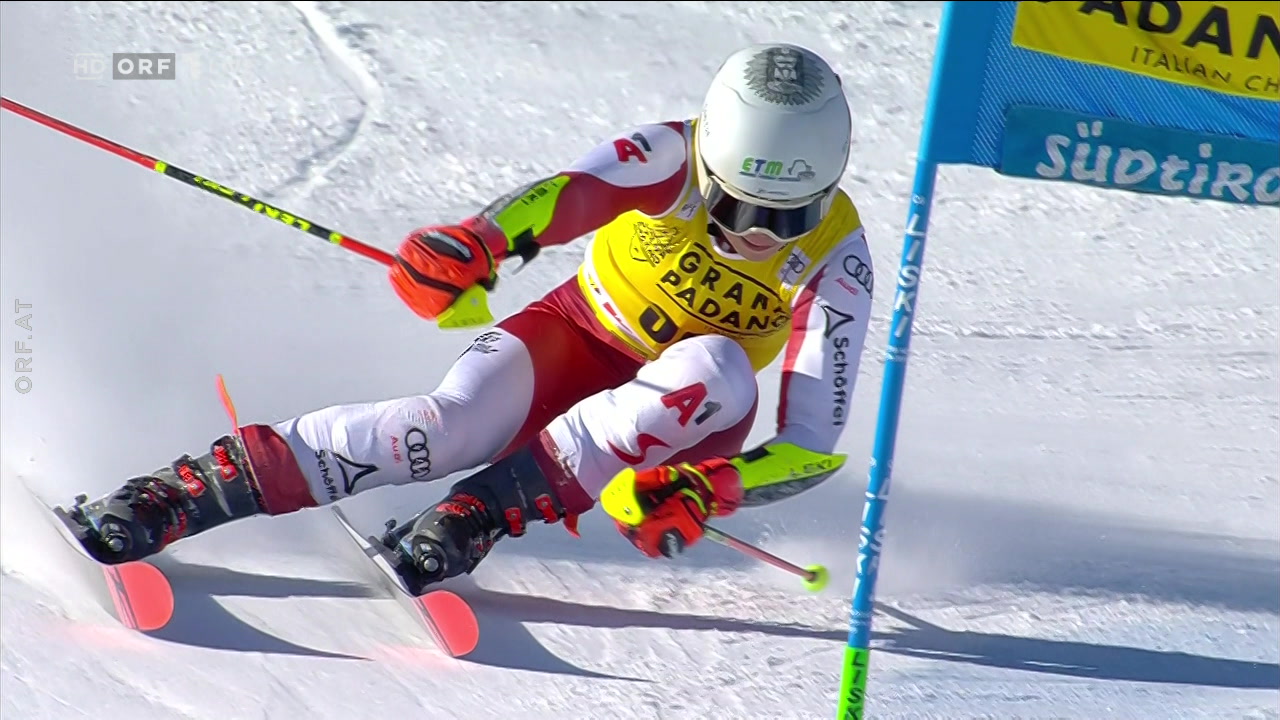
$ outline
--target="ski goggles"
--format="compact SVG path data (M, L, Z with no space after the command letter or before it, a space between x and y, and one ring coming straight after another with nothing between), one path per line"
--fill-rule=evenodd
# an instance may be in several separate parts
M790 242L814 230L822 221L829 207L834 185L801 206L781 208L758 205L741 199L730 194L719 179L708 170L705 176L707 181L703 190L703 201L710 218L725 230L739 235L751 232L760 232L768 235L780 243Z

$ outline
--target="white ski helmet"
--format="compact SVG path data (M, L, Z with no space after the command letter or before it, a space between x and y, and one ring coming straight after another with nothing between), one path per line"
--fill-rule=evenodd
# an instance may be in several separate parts
M772 43L752 45L731 54L714 75L697 124L695 163L699 187L710 218L728 232L742 234L751 231L765 232L781 242L791 241L813 230L829 212L850 154L851 112L838 76L826 61L810 50L792 44Z

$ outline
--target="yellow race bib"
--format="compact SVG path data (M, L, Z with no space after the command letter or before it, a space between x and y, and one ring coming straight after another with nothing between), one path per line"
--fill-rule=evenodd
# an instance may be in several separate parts
M791 305L796 293L838 243L862 224L855 207L844 191L839 192L827 217L818 228L768 260L754 263L720 249L708 232L708 219L695 183L689 182L684 196L667 215L655 218L633 210L598 230L579 273L579 283L602 323L643 357L653 360L667 347L687 337L715 333L735 340L744 348L757 372L771 363L785 346L791 331Z

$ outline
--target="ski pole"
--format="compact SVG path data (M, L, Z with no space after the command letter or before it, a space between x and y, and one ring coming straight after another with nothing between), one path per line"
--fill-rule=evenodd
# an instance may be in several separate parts
M733 458L730 462L741 471L750 466L757 477L785 478L789 480L815 479L830 475L842 467L846 459L845 454L829 454L810 451L790 443L780 443L757 448ZM598 499L604 511L621 525L634 527L642 521L656 505L671 495L678 487L669 483L665 491L638 493L636 487L637 473L634 468L625 468L606 484ZM829 582L829 571L822 565L798 566L703 523L704 536L735 550L800 577L809 591L820 592ZM672 530L662 535L660 551L669 558L682 551L683 543L680 534Z
M708 525L702 525L706 537L751 557L802 578L805 588L812 592L820 592L826 585L829 580L829 573L826 567L818 564L801 567Z
M250 210L387 266L394 264L395 260L391 254L376 248L296 214L288 212L217 182L97 135L5 97L0 97L0 107L57 131L191 186L231 201ZM436 323L441 327L468 327L485 324L492 320L483 288L476 286L463 293L451 307L439 316Z
M262 214L388 266L395 262L390 254L362 243L350 237L295 214L287 212L248 195L154 157L147 155L6 98L0 98L1 107L50 128L158 172L166 176L237 203L255 212Z

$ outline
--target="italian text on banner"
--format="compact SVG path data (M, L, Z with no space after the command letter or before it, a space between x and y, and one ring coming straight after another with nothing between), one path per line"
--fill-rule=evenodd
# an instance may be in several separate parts
M1184 1L1180 2L1046 2L1041 0L1019 3L1011 44L1020 48L1228 94L1263 100L1280 99L1280 30L1277 26L1277 2L1236 0L1229 2Z

